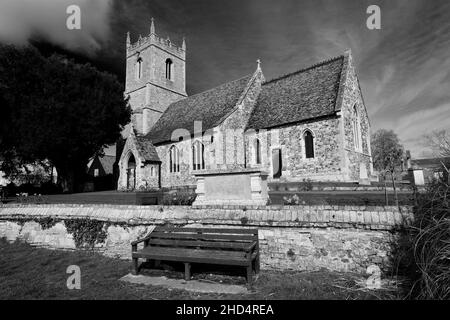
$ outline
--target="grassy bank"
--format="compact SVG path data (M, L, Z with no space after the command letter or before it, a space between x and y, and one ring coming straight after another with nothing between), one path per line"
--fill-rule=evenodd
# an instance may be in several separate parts
M326 271L316 272L276 272L262 271L255 284L254 291L250 294L238 296L234 295L202 294L160 287L134 285L117 280L130 272L130 262L117 259L108 258L96 253L79 251L58 251L32 247L23 243L10 243L0 238L0 299L187 299L191 300L200 299L330 299L338 300L347 299L392 299L400 297L396 290L386 290L370 291L362 288L358 285L363 279L360 275L352 274L335 273ZM232 275L223 273L219 274L209 273L194 273L194 279L213 282L244 284L246 280L238 274ZM69 290L66 285L67 277L66 270L69 265L78 265L81 270L81 290ZM168 268L171 270L145 270L143 274L152 275L166 275L170 277L182 277L182 273L178 269Z

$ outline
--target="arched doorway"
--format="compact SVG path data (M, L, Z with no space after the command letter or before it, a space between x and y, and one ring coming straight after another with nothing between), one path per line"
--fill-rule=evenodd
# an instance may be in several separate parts
M136 163L135 158L133 154L131 154L128 161L127 166L127 189L130 190L134 190L136 186Z

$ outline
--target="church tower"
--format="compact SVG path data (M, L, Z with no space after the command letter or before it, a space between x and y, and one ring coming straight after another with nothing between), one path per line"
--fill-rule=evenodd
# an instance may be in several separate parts
M168 107L172 103L187 97L186 90L186 70L185 66L186 54L186 45L184 39L181 47L174 45L169 38L165 39L161 38L156 34L154 21L152 17L149 35L145 37L139 36L137 42L132 43L128 32L126 47L127 56L126 63L126 81L125 96L130 98L130 105L133 113L132 118L133 126L138 134L144 135L148 133L156 122Z

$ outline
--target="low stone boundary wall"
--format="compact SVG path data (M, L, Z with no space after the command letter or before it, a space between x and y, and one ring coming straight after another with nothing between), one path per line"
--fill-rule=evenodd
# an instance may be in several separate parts
M63 249L75 249L81 246L86 239L96 240L91 244L97 250L106 255L125 259L129 259L131 254L130 242L148 233L153 226L170 224L178 226L221 227L255 227L259 229L261 260L262 269L293 270L318 270L322 268L338 271L349 271L364 272L368 265L375 264L386 270L389 266L391 253L400 229L412 220L412 207L405 207L303 206L217 206L207 207L169 206L70 205L2 205L0 209L0 237L6 237L9 241L22 240L35 245ZM100 233L94 237L84 234L93 232Z

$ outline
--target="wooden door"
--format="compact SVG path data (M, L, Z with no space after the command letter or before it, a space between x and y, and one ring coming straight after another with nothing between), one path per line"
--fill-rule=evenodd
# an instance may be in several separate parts
M130 190L134 190L136 185L136 173L135 168L132 168L127 170L127 189Z
M281 177L282 175L282 156L281 149L273 149L272 152L272 164L273 178L275 178L276 179Z

